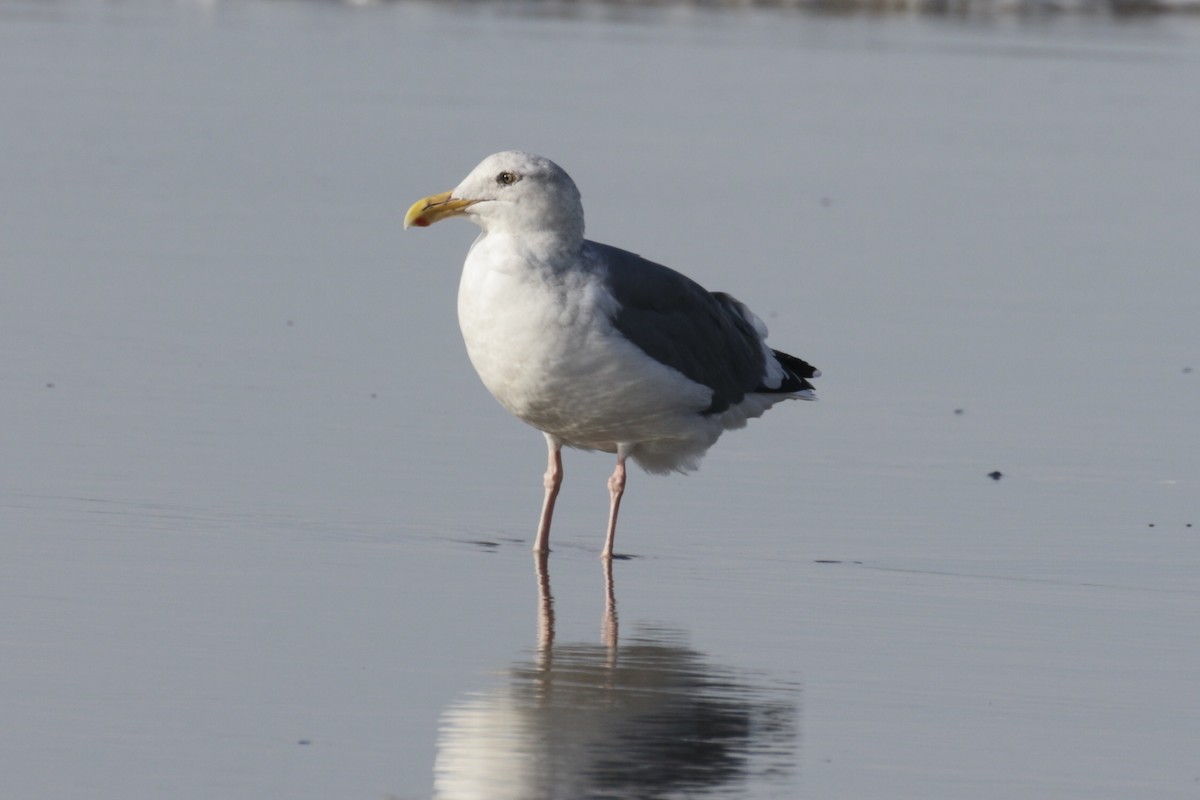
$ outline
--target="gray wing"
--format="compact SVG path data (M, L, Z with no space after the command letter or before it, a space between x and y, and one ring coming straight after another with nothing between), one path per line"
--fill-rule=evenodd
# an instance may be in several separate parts
M652 358L679 371L689 379L713 389L711 404L703 413L719 413L740 402L746 394L759 389L766 374L766 357L760 336L746 316L742 304L727 294L709 292L689 278L673 270L612 246L589 242L598 266L619 306L611 318L618 331Z

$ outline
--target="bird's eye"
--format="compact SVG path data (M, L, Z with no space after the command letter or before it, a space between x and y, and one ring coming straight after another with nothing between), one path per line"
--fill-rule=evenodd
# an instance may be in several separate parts
M514 173L510 171L503 171L497 175L496 180L500 185L508 186L517 182L518 176Z

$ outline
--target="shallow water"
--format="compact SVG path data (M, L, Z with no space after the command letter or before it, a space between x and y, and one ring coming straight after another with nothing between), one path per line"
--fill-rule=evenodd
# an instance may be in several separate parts
M0 220L0 420L0 601L0 796L41 798L484 797L1194 798L1200 778L1195 756L1200 446L1199 106L1190 99L1200 60L1200 20L830 17L767 11L409 4L351 7L314 3L77 3L0 8ZM683 479L630 474L612 576L599 565L610 457L569 452L549 566L540 573L528 552L541 493L543 441L488 398L463 353L453 313L458 266L475 232L463 223L401 233L407 203L455 184L484 154L515 146L555 157L581 184L592 237L634 250L740 297L772 326L771 343L821 366L820 403L783 406L716 445L700 472Z

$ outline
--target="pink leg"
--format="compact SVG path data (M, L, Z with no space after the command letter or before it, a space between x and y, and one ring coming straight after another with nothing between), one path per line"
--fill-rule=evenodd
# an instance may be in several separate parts
M608 559L612 558L618 512L626 481L625 454L619 451L616 467L608 482L611 500L609 521L604 549L601 554L601 558Z
M548 467L544 477L545 495L533 550L537 553L544 554L549 552L548 540L555 503L562 482L563 474L561 455L561 442L546 434L548 449Z

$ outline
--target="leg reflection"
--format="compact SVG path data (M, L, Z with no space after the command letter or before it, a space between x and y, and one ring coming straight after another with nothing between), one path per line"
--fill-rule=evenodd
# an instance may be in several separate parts
M547 662L550 658L555 633L554 608L554 603L551 591L548 568L548 551L534 551L535 571L538 583L538 655L544 666L548 666Z
M602 640L608 651L610 666L615 666L618 644L618 620L611 559L602 560L606 594L605 601L605 610L602 625Z
M539 659L548 665L555 637L555 619L554 602L550 582L548 559L548 552L534 552L534 561L538 590L537 637ZM601 629L601 639L608 652L610 664L615 665L618 642L618 618L612 566L611 560L606 559L601 562L605 589L605 603Z
M742 796L747 788L760 787L762 796L797 796L793 776L798 759L798 687L720 664L688 645L685 631L641 626L626 631L626 641L618 647L617 605L611 563L603 563L605 599L601 643L556 640L555 612L546 557L534 558L538 598L538 649L532 659L527 652L509 666L492 686L467 693L444 712L439 728L434 777L435 800L529 800L533 798L578 798L719 797Z

